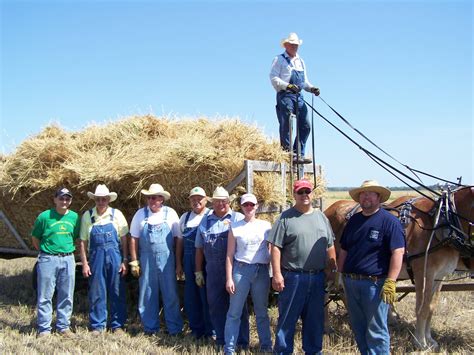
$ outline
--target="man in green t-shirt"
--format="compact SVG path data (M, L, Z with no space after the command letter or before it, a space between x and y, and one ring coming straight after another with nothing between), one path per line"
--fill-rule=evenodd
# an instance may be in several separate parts
M42 212L36 219L32 233L32 244L39 252L37 263L37 325L38 337L48 336L51 332L52 310L52 301L55 290L56 294L57 304L56 310L57 316L56 327L59 334L66 337L72 337L73 333L69 330L73 304L73 298L75 279L75 261L73 253L75 249L74 242L79 236L80 220L76 212L69 210L72 199L72 193L66 188L60 188L54 195L54 208Z

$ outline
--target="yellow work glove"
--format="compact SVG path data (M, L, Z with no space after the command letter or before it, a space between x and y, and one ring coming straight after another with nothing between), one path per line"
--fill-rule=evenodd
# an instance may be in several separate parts
M383 301L388 304L393 305L395 301L396 297L396 281L388 278L386 278L382 288L380 296Z
M129 262L129 266L131 267L131 273L135 278L139 278L140 276L140 265L138 260L134 260Z
M202 271L198 271L194 273L195 275L195 281L198 287L201 287L205 285L205 281L204 276Z
M293 93L299 93L301 90L298 86L293 84L289 84L286 89L287 90Z

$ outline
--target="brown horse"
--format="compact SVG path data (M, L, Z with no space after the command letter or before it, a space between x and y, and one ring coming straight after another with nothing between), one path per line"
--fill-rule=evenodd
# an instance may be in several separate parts
M430 322L437 302L443 279L457 269L468 270L460 261L459 240L464 241L470 248L466 256L472 258L472 222L474 218L474 187L468 186L459 188L453 192L446 192L437 202L424 197L415 198L407 196L400 197L385 207L393 212L396 216L406 217L406 234L408 262L413 272L416 292L416 327L415 334L417 345L422 348L437 348L439 344L432 338ZM356 213L358 205L355 201L341 200L328 207L324 212L330 221L337 240L336 245L339 249L339 242L342 232L347 221L347 213ZM405 262L399 279L409 279Z

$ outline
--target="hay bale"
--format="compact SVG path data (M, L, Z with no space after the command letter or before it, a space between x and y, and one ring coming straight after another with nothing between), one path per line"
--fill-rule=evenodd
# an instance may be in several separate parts
M37 135L25 140L12 154L1 158L0 192L2 196L0 206L22 237L29 241L29 235L35 218L43 210L52 205L52 193L60 186L67 186L74 194L72 209L81 212L93 206L93 202L87 198L86 191L93 191L98 183L105 183L112 191L116 191L120 197L112 205L122 210L129 221L136 210L145 203L141 201L140 190L156 182L162 184L172 195L169 205L181 213L188 209L187 193L193 186L200 185L210 194L217 185L226 185L242 170L245 159L282 162L287 160L287 156L276 141L269 141L256 126L245 124L237 119L212 120L205 118L182 120L155 117L147 115L131 117L103 125L92 125L78 132L69 132L57 125L50 125ZM262 173L255 177L255 193L260 200L269 203L283 203L283 196L279 190L280 182L278 174ZM237 192L243 193L241 186Z

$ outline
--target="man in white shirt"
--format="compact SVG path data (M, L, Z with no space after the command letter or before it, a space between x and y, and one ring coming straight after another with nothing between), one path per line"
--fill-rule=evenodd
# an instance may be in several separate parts
M138 304L139 312L145 333L150 335L158 332L160 327L160 318L159 314L160 306L159 299L162 298L167 330L170 335L176 335L182 333L183 321L181 316L177 288L174 248L174 238L180 236L179 223L179 218L175 210L164 205L164 201L170 199L170 193L164 190L160 184L152 184L148 190L144 189L140 192L147 197L147 206L138 210L133 217L130 230L131 238L130 245L131 265L131 271L134 276L139 277L139 299Z
M206 193L202 187L194 187L189 194L189 200L191 207L191 211L186 212L181 216L179 224L181 235L177 237L176 252L176 271L178 278L185 274L184 301L184 307L189 323L192 335L198 339L202 337L209 337L213 335L212 325L210 320L209 311L205 287L200 287L196 284L195 271L195 241L197 229L203 218L210 210L206 208L207 200Z
M305 65L303 60L297 53L299 46L303 41L299 39L296 33L290 33L288 38L282 40L281 45L285 48L285 52L275 57L272 64L270 75L270 79L273 86L277 93L276 102L277 100L276 109L280 127L280 142L283 149L290 151L290 114L296 114L298 137L298 142L294 141L293 152L296 154L298 150L297 144L299 144L300 151L300 156L295 156L295 161L299 163L309 163L312 161L308 158L304 158L306 144L311 128L310 123L307 117L307 109L300 91L304 90L317 96L320 94L320 90L312 85L307 78Z

